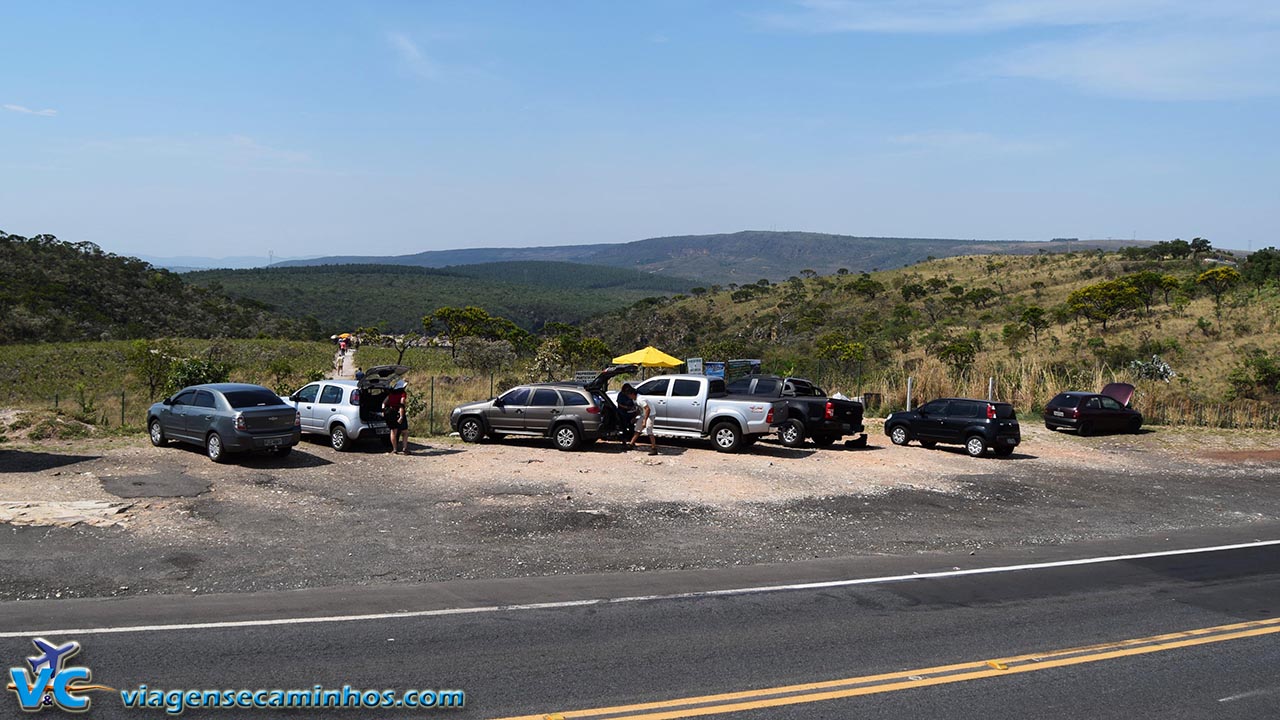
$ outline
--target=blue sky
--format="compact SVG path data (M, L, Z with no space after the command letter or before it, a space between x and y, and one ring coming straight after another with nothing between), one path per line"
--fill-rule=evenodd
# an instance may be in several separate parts
M774 228L862 235L999 239L1207 237L1220 247L1260 248L1280 241L1280 4L1270 0L1027 0L528 2L460 2L125 2L6 2L0 6L6 53L0 68L0 230L26 235L46 232L118 253L169 256L396 254L443 248L621 242L656 236Z

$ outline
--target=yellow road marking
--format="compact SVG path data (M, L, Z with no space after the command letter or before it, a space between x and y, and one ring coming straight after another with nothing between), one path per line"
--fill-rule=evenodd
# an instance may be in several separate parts
M1102 661L1276 633L1280 633L1280 618L1223 625L1152 636L1051 651L858 677L636 704L510 717L500 720L544 720L549 717L564 718L597 718L609 716L609 720L665 720L727 713L883 693L960 682Z

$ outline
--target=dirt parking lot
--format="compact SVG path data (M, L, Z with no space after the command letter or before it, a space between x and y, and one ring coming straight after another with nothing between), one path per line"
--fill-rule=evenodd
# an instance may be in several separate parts
M723 455L701 444L665 441L658 457L605 442L578 453L560 453L547 443L522 439L468 446L448 437L417 443L412 456L391 456L374 447L341 454L308 439L288 458L252 457L217 466L192 447L153 448L142 438L30 443L11 439L0 453L0 599L153 593L208 593L403 581L708 567L863 554L989 548L1151 534L1177 529L1241 525L1280 518L1280 433L1157 428L1138 435L1080 438L1025 424L1023 445L1011 459L969 458L960 448L893 447L875 426L866 449L790 449L762 442L743 455Z

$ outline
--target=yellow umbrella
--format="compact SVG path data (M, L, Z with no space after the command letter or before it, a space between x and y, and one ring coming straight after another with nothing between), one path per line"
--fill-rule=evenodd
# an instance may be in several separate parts
M682 365L683 361L673 357L651 346L648 346L640 350L614 358L612 363L619 364L636 364L646 367L657 367L672 368Z

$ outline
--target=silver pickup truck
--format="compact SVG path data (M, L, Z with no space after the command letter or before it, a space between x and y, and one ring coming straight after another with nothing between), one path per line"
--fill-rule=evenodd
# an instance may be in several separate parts
M752 444L762 436L776 432L779 424L786 420L786 402L757 397L728 395L723 379L701 375L664 375L647 380L636 386L637 393L651 402L655 434L661 436L711 439L716 449L722 452L736 452Z

